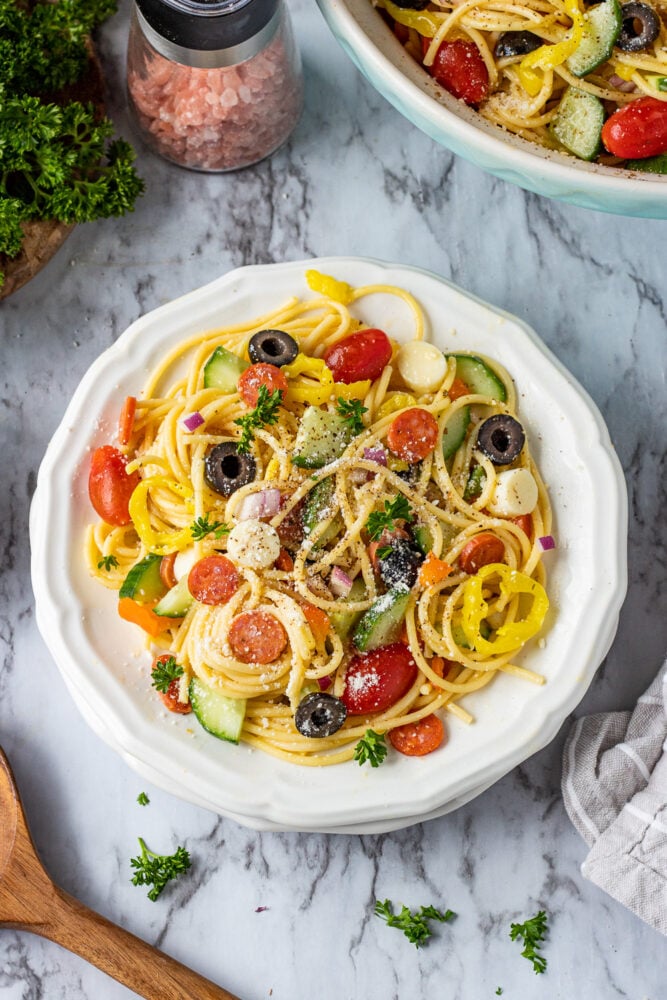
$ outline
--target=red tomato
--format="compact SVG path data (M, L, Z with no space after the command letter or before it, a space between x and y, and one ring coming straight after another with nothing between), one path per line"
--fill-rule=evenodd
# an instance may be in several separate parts
M461 40L453 41L445 41L440 45L433 64L429 67L424 67L438 83L455 97L471 105L477 105L489 95L489 80L487 67L476 45L472 42ZM422 47L425 54L430 44L430 39L422 38Z
M614 155L625 158L645 158L667 152L667 102L650 97L642 97L619 109L611 115L602 128L602 140L607 150Z
M496 536L488 532L483 532L471 538L463 548L459 556L459 566L465 573L474 574L483 566L493 563L497 563L503 560L505 553L504 543Z
M435 447L438 435L438 425L436 420L429 411L416 407L404 411L395 418L389 428L387 439L388 446L392 452L405 462L416 463L427 457Z
M191 705L187 702L181 702L179 699L179 679L174 679L170 684L166 693L161 692L157 692L163 703L169 711L179 714L187 714L191 712Z
M109 525L120 526L130 523L129 500L140 479L138 472L130 474L126 473L126 458L114 446L106 445L96 449L92 454L88 485L90 501L97 514Z
M275 390L286 391L288 387L287 379L283 372L276 366L264 363L258 363L250 366L243 372L239 378L237 386L242 399L248 406L253 408L257 405L259 390L262 385L266 386L268 392L271 393Z
M267 664L273 662L281 655L287 644L287 636L284 628L280 621L272 615L262 611L256 610L242 613L232 620L228 636L229 643L236 658L245 663Z
M524 514L511 518L511 521L519 527L526 535L530 539L533 533L533 523L531 514Z
M212 605L226 604L238 588L239 582L238 574L235 566L228 558L222 555L210 555L199 560L191 569L188 576L188 588L192 596L203 604Z
M396 750L407 756L423 756L437 749L443 742L445 738L445 732L443 724L437 716L431 714L416 722L407 724L388 731L389 740Z
M348 666L345 677L345 686L341 698L351 715L357 715L372 711L384 711L393 705L405 695L417 678L418 670L410 651L406 646L399 642L354 657Z
M380 329L368 329L345 337L327 349L322 359L333 374L335 380L346 384L367 379L374 380L378 378L392 357L392 348L388 336Z

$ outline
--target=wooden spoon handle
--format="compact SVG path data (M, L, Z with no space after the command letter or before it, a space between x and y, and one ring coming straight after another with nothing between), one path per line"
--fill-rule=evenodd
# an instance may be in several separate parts
M58 943L86 960L147 1000L239 1000L234 995L201 976L169 956L91 910L57 887L53 896L48 921L31 926L29 930Z

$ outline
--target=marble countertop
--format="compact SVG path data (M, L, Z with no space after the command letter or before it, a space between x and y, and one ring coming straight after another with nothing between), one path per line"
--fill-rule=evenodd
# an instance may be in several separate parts
M626 474L630 497L629 590L614 645L577 714L629 707L653 678L667 647L667 540L665 460L667 337L667 223L601 215L542 199L494 179L439 147L408 124L358 74L331 38L312 0L291 0L307 81L306 111L290 143L271 160L239 174L208 176L181 171L140 150L138 164L149 185L133 216L79 227L44 272L0 307L2 358L2 449L8 462L0 495L0 650L0 741L14 766L37 847L56 882L88 905L248 1000L378 1000L441 997L445 1000L491 1000L499 986L507 999L665 1000L664 939L589 883L578 872L587 849L565 815L559 789L561 751L567 723L555 741L459 812L401 832L366 837L256 833L171 797L142 782L81 720L36 629L29 573L28 508L40 459L75 387L90 364L137 316L237 265L336 253L374 256L428 267L527 321L583 384L604 413ZM28 934L0 932L0 1000L121 1000L131 993L63 950ZM129 883L129 858L136 853L138 833L164 851L184 843L194 858L194 870L154 903ZM458 912L421 951L372 916L373 901L387 897L412 906L434 903ZM100 35L111 95L110 109L121 133L129 132L122 95L128 3ZM525 918L541 907L550 913L547 975L537 978L508 936L510 921ZM135 804L142 789L151 797L149 808Z

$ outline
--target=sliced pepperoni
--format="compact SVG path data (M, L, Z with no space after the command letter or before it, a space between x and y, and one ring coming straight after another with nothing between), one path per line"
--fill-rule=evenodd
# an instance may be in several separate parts
M175 586L177 582L174 571L174 566L177 554L177 552L173 552L163 557L161 561L159 570L161 579L164 586L170 589Z
M232 621L228 636L229 643L236 658L245 663L267 664L276 660L284 650L287 644L287 635L280 621L270 614L262 611L248 611L239 615Z
M179 714L187 714L191 712L191 707L189 702L183 702L179 700L180 680L176 678L170 682L167 692L157 692L162 701L169 711Z
M415 407L404 411L397 416L390 426L387 438L388 447L398 457L404 461L411 463L419 462L432 452L436 444L438 435L438 423L430 412L419 407Z
M239 587L239 577L235 566L228 558L222 555L210 555L199 560L191 569L188 576L188 588L192 596L201 603L208 605L218 605L227 603Z
M459 566L465 573L474 574L483 566L500 562L504 559L505 551L504 543L496 536L488 532L483 532L471 538L463 548L459 556Z
M397 727L389 732L389 740L397 751L408 756L422 756L432 752L440 746L445 739L445 732L443 724L436 715L431 714L416 722Z

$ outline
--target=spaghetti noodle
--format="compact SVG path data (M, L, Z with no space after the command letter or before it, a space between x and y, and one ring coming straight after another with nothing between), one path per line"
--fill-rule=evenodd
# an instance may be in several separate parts
M125 518L109 514L89 528L84 549L91 573L104 586L121 591L120 613L143 626L160 659L177 665L170 699L186 712L193 683L240 710L239 735L244 742L292 763L326 766L351 759L369 727L379 735L418 726L443 710L468 723L474 719L459 702L504 672L541 684L544 678L514 663L517 652L541 627L547 605L540 539L551 534L551 514L547 494L516 417L516 396L510 376L497 362L471 355L432 355L443 368L435 386L419 391L433 376L414 360L426 345L421 308L407 291L382 285L353 289L314 274L310 282L326 292L306 300L292 299L272 312L245 323L192 336L167 353L131 409L134 423L123 428L123 483L132 491ZM298 345L297 360L277 369L288 390L260 391L253 411L242 394L267 365L247 363L249 341L262 331L278 332ZM375 292L401 297L414 315L414 340L403 348L357 321L348 307ZM339 380L340 360L331 353L359 333L364 343L379 334L390 344L390 357L371 378ZM295 724L295 714L307 695L343 703L339 728L322 736ZM371 666L379 664L394 684L392 656L408 666L404 688L393 692L391 703L367 709L366 693L379 681ZM314 420L334 422L345 430L334 457L318 455L322 445L303 431ZM534 490L528 513L510 513L501 483L526 479ZM211 361L221 350L239 366L238 385L213 385ZM255 422L247 453L239 452L240 427L272 397L273 419ZM220 447L235 460L222 468L242 478L230 486L211 479L212 455ZM517 427L521 434L516 455L496 456L483 434L505 449ZM172 601L172 617L160 615L163 602ZM154 583L135 584L144 568ZM212 569L225 573L222 592ZM99 511L91 474L91 499Z

